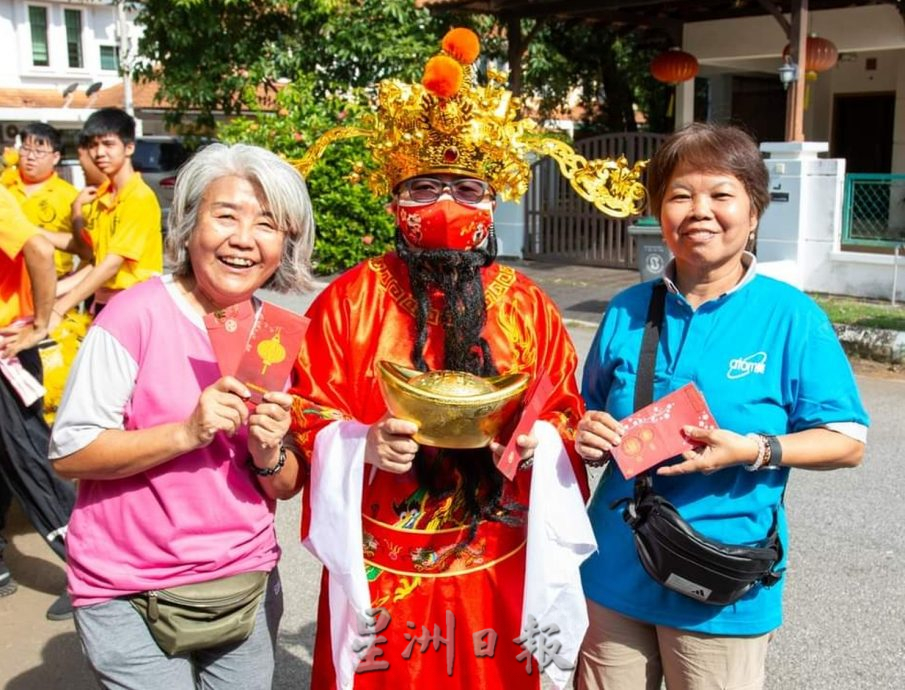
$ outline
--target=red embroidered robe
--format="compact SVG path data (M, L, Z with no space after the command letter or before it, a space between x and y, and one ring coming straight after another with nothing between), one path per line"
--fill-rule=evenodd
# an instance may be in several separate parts
M520 636L525 559L525 524L515 505L528 503L531 471L523 470L504 489L502 505L511 507L512 524L484 521L470 541L468 522L462 520L459 494L441 500L427 499L413 472L397 475L366 468L362 502L363 548L373 607L384 606L391 616L379 661L390 663L387 669L356 673L355 688L410 688L423 681L433 688L538 688L540 673L535 663L529 676L522 647L513 641ZM293 436L309 459L317 431L337 419L353 419L368 425L379 420L386 412L374 364L383 359L411 367L415 302L410 292L406 266L394 253L364 262L338 278L318 297L307 313L311 321L296 368L292 392L298 397L293 412ZM586 470L573 451L575 427L583 408L575 380L576 354L554 303L535 285L511 268L495 264L481 270L488 316L483 333L500 373L547 371L556 388L540 418L558 428L583 494L587 498ZM312 684L316 690L332 690L336 687L331 648L326 576L322 580ZM437 303L431 309L425 359L431 369L441 369L444 337ZM475 650L489 641L491 629L497 636L493 657L479 655ZM446 641L422 650L425 629ZM452 644L452 676L446 673ZM448 611L454 621L454 634L450 636Z

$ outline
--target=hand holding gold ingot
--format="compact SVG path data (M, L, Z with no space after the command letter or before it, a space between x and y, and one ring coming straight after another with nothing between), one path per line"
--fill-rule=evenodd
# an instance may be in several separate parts
M529 383L529 375L522 373L509 374L488 378L482 378L466 372L443 370L425 373L381 360L377 365L381 390L388 409L396 417L414 422L420 427L413 440L424 445L456 449L485 447L504 429L521 408L523 398Z

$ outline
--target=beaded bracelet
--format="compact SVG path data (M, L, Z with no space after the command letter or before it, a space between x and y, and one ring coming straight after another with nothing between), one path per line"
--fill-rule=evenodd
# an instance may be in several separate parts
M745 436L754 440L755 440L758 446L758 452L756 458L753 463L744 466L746 470L754 472L759 470L765 463L769 462L769 458L768 454L770 450L764 435L754 433L750 433Z
M256 466L251 458L248 459L248 463L256 475L261 476L273 476L281 471L286 461L286 447L281 444L279 454L278 461L274 466L266 468L260 468Z

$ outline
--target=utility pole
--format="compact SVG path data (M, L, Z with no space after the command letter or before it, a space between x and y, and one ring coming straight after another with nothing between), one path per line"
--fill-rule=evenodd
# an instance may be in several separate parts
M119 53L119 62L120 72L123 79L123 109L130 115L134 117L131 71L132 67L130 39L125 7L126 0L113 0L115 5Z

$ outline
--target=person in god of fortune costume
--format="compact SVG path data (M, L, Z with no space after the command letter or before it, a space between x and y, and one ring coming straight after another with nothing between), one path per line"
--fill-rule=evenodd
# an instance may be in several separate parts
M391 192L398 229L396 251L361 263L332 282L309 308L310 324L295 371L292 437L308 463L309 486L304 499L302 534L305 545L327 565L321 588L312 688L410 688L423 681L430 688L538 688L540 662L558 687L566 684L588 621L577 568L596 546L583 508L588 489L584 466L573 453L575 427L583 408L575 380L576 354L555 305L537 286L511 268L494 263L496 247L492 216L496 197L518 199L529 185L528 153L553 156L578 192L610 215L625 216L639 211L644 198L638 167L628 169L624 161L587 161L561 142L535 131L533 121L518 118L518 102L493 73L486 86L478 86L473 65L480 51L477 36L467 29L453 29L443 40L443 51L428 62L421 85L386 80L379 85L377 114L365 127L330 130L296 166L306 174L330 142L347 137L365 136L376 167L369 180L376 194ZM497 443L474 449L438 448L415 442L416 423L389 415L378 381L381 361L420 371L455 370L486 378L517 372L549 375L553 390L532 430L518 438L519 469L510 481L493 464L503 447Z

